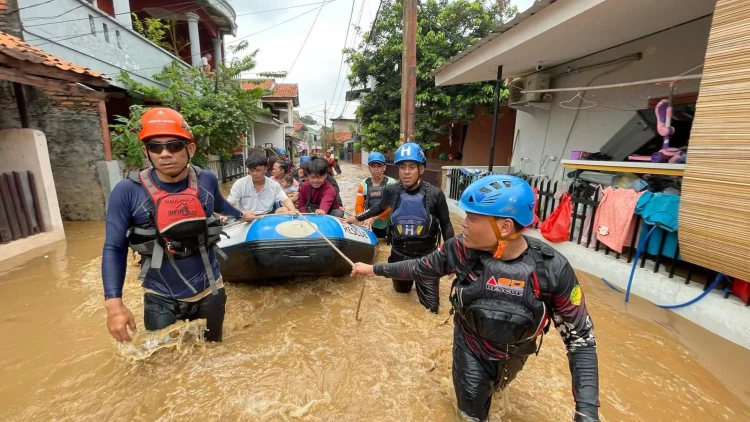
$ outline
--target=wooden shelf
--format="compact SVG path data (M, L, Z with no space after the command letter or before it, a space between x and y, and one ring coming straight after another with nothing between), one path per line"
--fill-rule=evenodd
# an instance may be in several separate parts
M646 162L627 162L605 161L575 160L562 160L563 167L569 169L587 170L598 171L643 174L654 174L672 176L684 176L685 164L652 163Z

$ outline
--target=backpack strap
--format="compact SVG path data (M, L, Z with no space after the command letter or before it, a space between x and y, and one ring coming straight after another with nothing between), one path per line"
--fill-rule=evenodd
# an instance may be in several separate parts
M549 312L549 317L543 331L546 334L549 330L551 323L552 310L554 309L552 297L549 284L549 271L547 261L551 260L554 256L554 252L551 247L536 238L525 237L529 246L528 251L534 262L535 270L541 270L536 272L541 298ZM539 349L536 350L538 355ZM539 347L541 347L541 341Z

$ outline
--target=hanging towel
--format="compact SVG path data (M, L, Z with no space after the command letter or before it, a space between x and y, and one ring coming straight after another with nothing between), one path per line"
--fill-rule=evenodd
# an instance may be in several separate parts
M635 217L634 212L641 193L635 191L630 189L615 189L608 187L602 191L603 197L598 207L594 226L594 230L596 237L599 241L618 253L622 252L623 246L628 245L634 230L634 226L633 222Z
M658 229L653 232L646 249L646 253L650 255L658 255L663 235L667 237L664 242L664 247L661 254L670 258L674 257L678 243L678 233L677 235L680 196L673 194L645 192L639 199L636 208L636 213L642 216L644 223L640 234L641 238L654 224L658 224ZM678 255L678 259L682 258Z

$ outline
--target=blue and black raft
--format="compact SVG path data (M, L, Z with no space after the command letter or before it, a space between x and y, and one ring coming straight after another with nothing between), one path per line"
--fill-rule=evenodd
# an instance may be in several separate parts
M351 270L351 265L333 249L311 225L313 225L352 261L369 263L373 262L378 250L378 240L372 232L360 226L350 225L339 219L328 215L304 214L304 218L281 214L264 216L250 223L238 223L225 226L225 231L229 238L223 238L218 245L228 257L221 265L222 278L227 281L255 281L296 277L339 276L349 274Z

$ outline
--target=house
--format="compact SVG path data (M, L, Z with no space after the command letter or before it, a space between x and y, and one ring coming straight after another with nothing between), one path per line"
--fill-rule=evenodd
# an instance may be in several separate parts
M679 208L669 215L679 220L679 230L672 232L677 240L670 253L665 253L664 242L648 243L647 255L654 259L654 274L638 269L634 292L656 303L675 303L677 296L692 298L702 292L703 285L688 285L692 274L718 272L734 278L736 284L750 279L750 269L747 265L750 207L747 200L750 184L747 162L750 158L750 142L747 117L750 108L745 99L750 73L750 2L730 0L556 0L536 0L533 5L433 71L437 86L501 79L507 81L510 90L506 109L515 110L514 135L506 139L498 138L496 148L510 152L509 162L515 170L539 182L540 189L549 189L552 182L580 182L584 176L599 177L600 186L629 178L669 182L668 194L679 195ZM709 294L699 302L680 310L681 315L740 344L750 344L745 328L731 327L732 321L747 319L746 311L718 294ZM595 256L579 246L585 216L597 208L598 194L592 192L590 206L577 201L572 218L571 241L554 245L568 254L576 267L613 280L612 274L631 272L622 270L619 251L614 259ZM687 267L687 284L666 281L674 275L674 265ZM672 107L671 121L656 115L659 102ZM588 223L596 245L607 235ZM631 251L637 247L636 238L646 239L644 232L637 229L629 243ZM462 188L454 183L446 195L457 200ZM486 153L486 147L473 147L472 154ZM542 218L548 216L552 207L545 203ZM664 275L664 262L670 262L669 276ZM675 154L687 164L669 158ZM669 126L675 130L666 140ZM462 175L452 180L462 182Z
M8 0L1 3L9 12L0 11L0 29L25 41L34 52L67 63L76 63L77 68L86 69L98 75L106 75L106 84L95 89L108 92L98 100L91 101L92 92L84 95L78 90L61 93L37 86L24 87L30 127L45 132L63 220L104 220L108 193L120 179L119 164L112 160L108 126L115 115L129 115L128 105L142 101L127 97L126 86L115 77L123 71L138 82L157 87L165 87L152 77L173 61L183 67L199 64L202 56L212 52L212 67L216 67L224 55L223 35L236 33L235 12L225 1L202 0L187 2L176 0L153 1L149 0L59 0L41 3L35 0ZM158 18L174 26L175 37L154 42L135 31L132 14L136 15L139 22L147 17ZM22 127L16 112L8 112L0 111L0 129ZM13 94L11 85L0 81L0 99Z
M11 35L0 31L0 260L8 259L35 248L42 247L65 238L61 210L69 214L80 212L102 213L103 209L90 209L104 205L104 195L101 188L89 190L95 183L106 178L108 168L102 164L112 160L107 129L101 122L99 113L89 114L89 109L98 110L107 98L107 94L98 90L110 86L101 73L56 57L30 45ZM69 142L74 132L80 141L87 141L85 149ZM49 121L45 117L52 114L58 119L68 122L68 127L59 127L55 120ZM92 167L81 169L81 161ZM69 136L58 136L62 131ZM0 4L1 14L5 5Z
M294 108L299 107L299 89L297 84L279 84L273 79L266 79L262 80L242 80L243 89L262 89L264 93L260 101L260 107L268 112L258 116L250 131L250 135L247 144L248 148L282 148L291 149L297 136L295 135Z
M322 141L324 148L331 149L342 151L344 142L353 138L359 131L359 125L357 119L348 119L341 117L335 119L331 119L332 124L332 128L322 135Z

